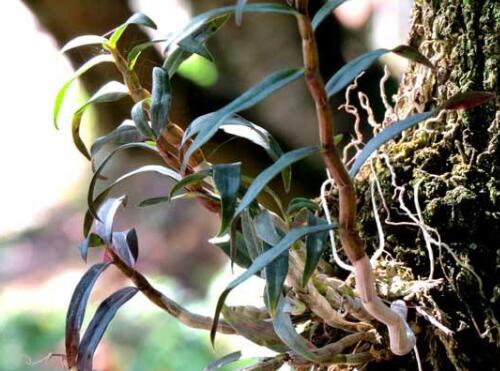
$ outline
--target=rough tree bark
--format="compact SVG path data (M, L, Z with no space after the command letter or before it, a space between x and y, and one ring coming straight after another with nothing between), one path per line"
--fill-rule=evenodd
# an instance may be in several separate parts
M393 174L398 185L404 187L403 201L417 218L419 204L423 221L429 227L436 229L445 245L432 244L435 266L435 278L443 278L443 283L428 293L428 297L423 299L433 310L432 314L455 333L449 337L414 311L409 312L418 336L418 347L424 370L500 370L500 327L499 323L500 303L500 251L499 247L500 227L500 134L499 85L498 81L500 56L500 3L496 0L445 0L441 1L417 0L414 5L409 43L418 48L438 67L435 75L423 66L411 65L403 77L399 91L395 98L394 114L402 118L435 106L459 91L480 90L497 92L497 100L468 111L448 112L410 132L384 148L393 170L391 174L385 160L379 157L373 162L389 212L379 203L379 212L383 218L398 222L408 221L395 192ZM425 240L431 235L437 238L435 233L427 227L427 233L417 226L384 224L386 250L412 270L414 277L427 277L430 266ZM367 166L358 183L359 192L360 226L369 246L378 242L370 195L370 180L374 178ZM372 365L370 369L415 369L415 359L404 357L385 363ZM419 199L415 203L415 191Z

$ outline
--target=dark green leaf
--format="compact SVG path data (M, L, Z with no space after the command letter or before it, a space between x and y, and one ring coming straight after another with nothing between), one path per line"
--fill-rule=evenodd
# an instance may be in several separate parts
M90 152L92 159L98 151L100 151L103 146L111 143L120 145L135 142L143 142L146 138L139 132L137 128L131 120L125 120L125 121L108 134L97 139L95 141L91 147Z
M241 225L242 233L248 253L253 262L258 256L263 252L263 248L262 243L257 237L255 227L249 211L245 210L241 215Z
M384 144L398 135L407 129L435 115L437 111L433 110L416 114L409 117L403 120L393 123L367 142L360 153L358 154L354 163L349 171L349 176L354 177L368 158Z
M95 234L108 244L112 244L113 224L115 216L117 211L120 206L126 206L126 201L127 201L125 196L122 196L118 198L111 198L106 200L101 206L98 211L97 216L98 216L95 229Z
M311 351L314 347L313 345L308 343L304 338L297 333L294 327L289 314L285 309L285 300L283 296L281 296L277 313L273 320L273 326L276 333L283 342L293 351L302 357L312 362L319 363L320 358Z
M346 1L347 0L327 0L324 5L320 8L314 16L311 22L312 27L315 31L316 30L323 20L327 18L335 9Z
M321 225L313 227L304 227L290 230L274 247L268 250L255 259L255 260L245 272L229 283L225 290L223 291L218 300L211 332L211 338L212 344L214 343L217 326L221 309L230 291L251 277L259 272L278 257L294 243L301 238L308 234L322 232L334 227L331 225Z
M246 139L258 145L264 149L273 161L276 161L284 154L279 144L273 136L263 128L237 115L236 115L226 120L220 128L227 133L236 136ZM285 190L288 193L290 189L291 181L291 167L285 167L282 172L282 178Z
M84 275L80 280L73 293L71 298L66 317L66 332L65 337L66 357L68 368L72 368L75 364L80 341L80 330L85 314L87 304L92 288L100 274L110 265L106 263L100 263L92 266Z
M83 337L79 348L77 366L79 371L92 371L93 357L96 349L110 322L114 317L119 308L125 304L129 300L137 293L138 289L134 287L126 287L116 292L104 300L98 308L94 316L88 326Z
M437 108L438 110L447 109L459 110L460 109L468 109L484 103L495 98L496 96L495 92L475 91L467 91L469 92L458 93L453 96L440 106Z
M325 87L328 97L330 97L342 90L354 80L359 74L367 69L381 56L389 52L393 52L403 57L430 67L434 70L434 67L430 61L417 50L407 45L400 45L391 50L383 48L374 50L361 55L346 64L341 68L330 78Z
M289 84L303 75L303 69L285 69L273 73L262 80L223 108L217 111L212 115L207 115L205 120L197 123L194 128L190 125L186 130L183 137L183 144L195 134L197 134L195 139L186 152L183 162L185 168L188 159L193 154L213 136L229 117L238 112L250 108L274 92Z
M150 110L151 114L151 125L153 130L157 137L160 136L161 132L167 124L171 101L171 87L168 72L162 68L158 67L153 67L153 82L151 98L151 106Z
M203 43L198 41L195 37L189 36L178 42L178 46L186 52L190 54L196 54L207 59L207 60L212 61L214 60L212 55Z
M64 45L61 50L61 53L64 53L70 50L81 46L94 45L98 44L102 45L107 43L108 41L107 39L101 36L93 35L83 35L75 38L71 40Z
M204 23L196 30L191 34L187 36L193 38L197 42L203 45L206 41L222 27L227 21L230 17L230 15L224 15L213 18ZM183 48L178 48L173 52L171 53L163 64L163 68L168 71L170 78L175 74L182 62L192 55L192 53L182 49Z
M305 208L313 212L317 212L321 210L317 203L307 198L301 197L296 197L291 200L288 205L286 212L289 216L290 215L301 209Z
M101 246L105 244L104 240L99 236L97 234L91 233L79 244L78 248L81 256L85 263L86 261L87 263L88 249L91 247L96 247Z
M167 47L196 32L204 24L218 16L231 14L236 11L236 6L228 6L224 7L220 7L201 14L193 18L185 28L171 37L167 43ZM296 10L291 7L279 4L265 3L256 3L254 4L249 4L244 6L242 10L244 12L267 13L276 13L294 15L298 14Z
M98 55L89 60L76 70L72 77L63 84L57 93L54 104L53 111L53 120L55 128L58 129L58 119L60 112L61 107L64 100L67 92L73 81L81 76L93 67L99 64L104 63L114 62L113 57L109 54L101 54L103 55Z
M137 234L135 229L130 229L125 231L119 232L114 232L112 235L112 249L124 263L133 268L138 258L138 241Z
M126 86L116 81L110 81L102 87L83 105L74 113L72 121L72 130L73 140L76 146L82 154L90 160L90 155L80 136L79 131L82 117L88 107L92 104L110 102L116 101L128 95L128 90Z
M238 351L231 353L224 356L212 362L206 367L205 367L203 371L213 371L218 369L226 365L234 362L239 360L242 356L241 351Z
M144 207L157 205L161 203L169 202L170 201L170 197L166 196L161 196L159 197L155 197L146 199L140 202L138 206L140 207Z
M239 266L243 268L247 268L252 264L252 260L248 254L244 239L240 232L236 232L235 237L234 245L236 248L236 254L234 257L234 262ZM210 243L215 245L221 249L230 259L231 255L231 249L230 234L225 234L227 235L215 237L209 240Z
M264 187L263 192L267 194L274 202L278 208L281 214L281 216L285 217L285 213L282 204L280 197L268 186ZM245 186L249 186L253 183L255 179L254 178L243 175L241 177L242 182ZM258 205L254 199L253 203L251 203L250 208L252 204L257 205L257 211L256 213L260 212ZM240 192L244 189L245 193L247 188L242 188L241 187Z
M234 163L230 164L221 164L213 166L213 179L221 199L221 226L218 234L223 234L231 223L236 208L238 191L241 183L241 163Z
M327 245L328 231L318 233L309 235L306 238L306 258L303 275L302 281L302 285L305 287L309 279L316 268L318 264ZM312 213L308 213L307 222L308 226L314 226L328 224L324 219L319 218L315 217Z
M129 70L133 70L136 64L139 57L143 51L159 43L164 42L167 40L165 39L157 39L139 44L133 47L130 51L127 56L127 60L128 68Z
M255 218L254 223L255 228L258 238L270 245L274 246L279 242L281 238L280 234L277 229L273 220L273 217L267 209L263 209L259 215Z
M286 167L306 157L319 152L319 147L310 146L291 151L284 154L280 159L260 173L255 179L243 197L235 213L237 215L241 213L259 194L269 181Z
M139 102L135 103L131 111L131 117L140 133L145 137L149 139L155 138L155 134L153 130L148 122L147 118L144 112L144 103L150 102L150 97Z
M170 198L181 189L189 186L195 184L199 183L205 179L207 177L212 175L212 170L210 169L208 170L202 170L200 171L186 176L176 183L172 188L169 195Z
M148 27L153 29L157 28L156 24L147 16L141 13L135 13L123 24L117 27L114 31L110 37L108 43L107 41L107 46L111 48L115 48L119 40L128 26L128 25L133 24Z
M287 249L274 260L265 267L266 287L265 291L266 293L266 302L270 314L274 317L276 313L277 306L279 298L282 296L284 282L288 273L289 261L289 253ZM275 246L264 243L264 250L267 251Z

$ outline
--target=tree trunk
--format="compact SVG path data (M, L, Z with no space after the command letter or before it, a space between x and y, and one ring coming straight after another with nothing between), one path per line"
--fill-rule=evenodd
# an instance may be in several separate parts
M373 160L375 171L370 174L370 166L365 167L358 183L360 198L360 227L369 247L378 242L370 194L370 185L376 173L388 208L383 208L378 198L381 221L410 222L409 211L418 222L420 206L422 220L427 226L383 224L387 251L410 268L414 277L427 278L430 270L429 250L426 246L426 239L439 237L430 227L438 232L443 244L431 243L435 267L434 277L444 280L439 286L416 298L415 302L426 307L425 311L455 333L449 336L411 309L408 317L417 333L417 345L424 370L500 370L500 283L498 279L500 271L500 159L499 154L500 112L497 100L467 111L446 112L420 126L384 148L386 159L381 156ZM395 101L394 113L401 118L436 106L459 91L481 90L499 92L500 4L497 0L442 0L416 0L412 15L412 26L409 42L427 56L437 67L435 74L424 66L412 64L404 77ZM373 364L370 369L415 369L415 357L398 357L387 363ZM403 192L401 199L395 197L402 191L395 189L394 180ZM410 209L405 213L401 201ZM390 172L386 158L393 168Z

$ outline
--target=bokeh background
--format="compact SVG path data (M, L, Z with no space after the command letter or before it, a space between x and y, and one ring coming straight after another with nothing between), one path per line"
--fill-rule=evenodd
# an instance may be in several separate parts
M87 267L79 258L77 247L81 239L85 197L91 173L90 165L73 147L69 130L72 111L105 82L119 77L110 66L100 66L86 74L84 79L73 87L63 109L60 131L55 130L51 120L53 100L58 89L79 65L100 52L95 48L83 48L62 56L58 50L66 41L83 34L104 34L138 10L155 19L160 28L153 32L129 27L121 46L125 51L148 38L161 38L186 24L192 15L217 6L231 4L235 0L102 0L4 0L0 3L1 81L2 134L0 142L0 371L62 369L60 357L48 355L63 353L65 311L73 289ZM113 192L118 195L127 192L130 206L119 215L118 225L124 228L136 227L139 235L140 253L138 268L166 293L192 310L209 315L213 312L215 299L232 275L224 255L206 241L217 232L218 220L194 201L185 200L144 209L135 207L143 198L166 195L172 184L163 178L147 175L136 177ZM293 19L277 15L244 15L242 28L232 21L208 44L216 59L215 65L200 57L193 57L184 64L174 82L173 119L183 127L198 115L215 110L275 69L301 65L299 40ZM97 370L200 370L212 360L234 350L244 350L244 358L270 354L234 336L219 336L216 353L212 350L206 333L185 328L138 295L119 311L97 351L95 366ZM411 0L352 0L343 5L318 31L322 72L327 78L346 61L369 49L396 46L406 40ZM312 103L302 82L296 82L247 112L245 116L269 129L286 149L316 143L317 137ZM205 148L212 162L242 160L244 172L253 175L269 163L264 153L245 142L220 135ZM130 101L100 105L86 113L83 124L84 138L88 141L111 130L129 116ZM314 196L324 175L319 161L309 160L295 168L293 195ZM383 70L380 64L360 79L360 89L369 94L376 118L383 119L383 107L377 90ZM113 290L127 284L118 272L111 268L96 284L88 314ZM106 176L112 179L140 164L154 160L134 151L122 155L107 169ZM263 284L256 280L231 293L230 302L260 304ZM161 62L160 49L151 49L141 57L137 68L145 85L149 88L151 68ZM389 95L395 92L398 76L405 67L403 60L389 56L380 61L388 65L393 77L385 84ZM336 113L339 130L348 140L353 119L344 113ZM100 252L91 253L89 262L100 260ZM331 104L338 106L345 100L339 95ZM318 9L322 2L314 0L311 7ZM280 183L273 188L282 194Z

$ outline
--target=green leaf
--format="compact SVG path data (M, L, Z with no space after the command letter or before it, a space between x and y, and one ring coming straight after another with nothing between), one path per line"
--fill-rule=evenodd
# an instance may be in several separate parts
M151 40L137 45L133 47L130 51L127 56L127 67L129 70L133 70L136 64L139 57L142 53L145 50L155 45L156 44L167 41L167 39L154 39L156 40Z
M349 171L349 175L354 178L361 167L370 156L384 144L398 135L407 129L435 115L437 111L433 110L420 113L411 116L403 120L393 123L367 142L360 153L356 157L355 161Z
M147 16L141 13L135 13L123 24L117 27L114 31L110 37L107 43L108 48L116 48L118 42L121 37L128 26L128 25L133 24L148 27L153 29L157 29L156 24Z
M288 273L289 261L289 253L287 249L272 262L265 267L266 289L265 287L266 301L270 315L274 317L276 313L278 301L282 295L284 283ZM274 247L274 246L264 243L264 250L267 251Z
M312 362L319 363L321 359L311 351L314 347L311 343L311 345L301 336L297 333L294 327L289 314L285 309L285 300L283 296L281 296L277 313L273 320L273 326L276 333L281 340L293 351L302 357Z
M125 304L129 300L138 292L138 289L134 287L126 287L116 292L104 300L98 308L87 328L83 337L79 348L77 366L78 370L87 371L93 370L93 357L96 349L109 324L114 317L119 308Z
M191 38L202 45L224 25L230 17L230 15L222 15L209 20L203 24L196 30L191 34L186 37ZM181 48L177 48L175 51L170 54L163 64L163 68L168 71L170 77L172 77L177 71L179 67L182 63L193 54ZM182 39L180 42L182 43Z
M210 52L203 43L198 41L195 37L189 36L179 41L178 46L182 49L188 53L192 54L196 54L208 60L213 62L214 58Z
M279 242L281 238L280 234L275 226L272 216L268 209L263 209L260 213L255 219L254 224L257 236L260 239L269 245L275 246Z
M104 63L114 62L113 57L109 54L104 54L102 55L98 55L89 60L76 70L72 77L63 84L57 93L56 96L53 109L53 120L55 128L58 129L58 120L61 108L67 92L73 81L81 76L93 67L99 64Z
M273 161L276 161L284 154L279 144L273 136L265 129L247 120L240 116L236 115L226 120L220 128L227 133L238 137L246 139L263 148ZM281 173L284 186L286 192L290 192L291 180L291 167L285 167Z
M241 180L241 163L234 163L230 164L221 164L213 166L213 179L220 196L221 202L221 224L219 234L222 234L226 231L232 220L237 203L237 195L240 188Z
M72 125L72 132L74 144L83 155L90 160L90 155L80 136L79 131L82 117L86 110L91 104L98 103L114 102L128 95L128 90L126 86L116 81L110 81L102 87L83 105L73 114Z
M151 111L151 123L152 129L158 138L167 124L171 101L171 87L168 72L162 68L158 67L154 67L153 70L151 102L150 113Z
M159 165L145 165L123 175L117 179L109 185L104 188L95 200L93 200L93 196L95 185L100 173L100 168L94 174L88 192L89 210L91 213L95 212L96 206L98 202L102 199L117 185L131 177L140 174L151 172L166 176L178 182L181 178L181 175L175 171L163 166Z
M478 91L469 91L467 92L457 93L437 108L438 110L447 109L459 110L460 109L469 109L493 99L497 96L494 92Z
M101 246L105 244L104 240L99 236L96 234L92 233L88 236L79 244L78 249L82 258L83 262L87 262L88 250L91 247L96 247Z
M309 146L285 153L280 159L260 173L255 179L243 197L235 213L236 216L241 213L259 194L269 181L279 173L286 167L302 159L320 151L319 147Z
M236 11L236 6L226 6L217 8L201 14L193 18L185 28L171 37L167 43L167 47L192 34L197 31L200 27L208 21L222 15L229 15ZM254 4L249 4L244 6L242 10L244 12L267 13L274 13L294 15L298 15L297 11L291 7L282 4L262 3L256 3Z
M186 130L183 137L183 144L195 134L198 134L186 152L183 161L183 167L185 167L190 156L194 153L211 138L224 123L226 119L230 117L235 113L248 109L261 101L274 92L289 84L303 75L303 69L285 69L273 73L262 80L223 108L217 111L212 115L206 115L206 119L197 123L193 129L190 125Z
M172 198L180 189L185 188L191 185L200 183L207 177L212 175L212 169L206 169L208 170L203 170L186 176L179 181L173 186L167 199Z
M290 215L301 209L305 208L313 212L318 212L321 210L318 204L317 204L313 201L307 198L301 197L297 197L292 199L289 203L286 211L287 215Z
M306 259L303 273L302 282L302 286L305 287L309 279L316 268L320 260L327 245L328 231L318 233L309 235L306 238ZM311 213L308 213L307 222L307 226L312 226L323 225L328 224L324 219L316 217Z
M348 85L362 72L368 68L381 56L387 53L392 52L410 60L423 64L433 69L435 68L430 61L417 50L407 45L400 45L391 50L383 48L374 50L361 55L346 64L333 75L326 84L325 87L328 97L330 97L342 90Z
M258 239L253 221L249 211L245 210L241 216L241 225L242 233L247 250L250 257L252 261L256 259L263 251L262 242Z
M101 36L93 35L83 35L75 38L66 43L61 49L60 53L64 53L72 49L83 46L94 45L98 44L102 45L107 43L108 41L107 39Z
M317 28L321 23L325 19L339 6L345 2L347 0L327 0L323 6L317 11L312 20L311 23L313 30L316 30Z
M235 352L231 353L224 356L212 362L208 365L204 369L203 371L213 371L218 369L226 365L237 361L241 358L242 354L240 350Z
M121 260L127 265L131 267L134 267L138 257L138 241L137 234L135 229L129 229L129 230L118 232L114 232L112 235L112 243L111 247Z
M149 139L155 139L155 134L153 130L148 122L147 118L144 112L144 104L151 101L149 97L139 102L135 103L131 111L131 117L140 133L145 137Z
M92 289L98 277L109 265L108 263L100 263L92 266L82 277L76 287L72 295L69 306L67 311L66 320L65 345L66 349L66 357L68 368L72 368L76 364L76 360L80 342L80 331L85 314L87 303Z
M120 206L126 206L127 201L126 196L120 196L122 197L108 199L101 205L97 214L97 220L95 230L95 234L108 244L112 244L113 225L115 216L117 211Z
M241 233L238 230L235 234L235 239L233 243L234 248L235 246L236 254L234 257L234 262L239 266L243 268L248 268L252 264L252 260L248 254L244 239ZM231 246L230 235L226 233L226 235L214 237L209 240L209 243L216 245L219 248L231 259Z
M308 234L322 232L334 227L331 225L321 225L313 227L303 227L290 230L274 247L268 250L255 259L255 260L245 272L229 283L225 290L223 291L218 300L211 332L211 339L213 345L214 343L216 331L221 309L230 291L251 277L259 272L278 257L294 243L301 238Z
M104 145L112 143L113 144L118 144L120 145L135 142L143 142L146 138L139 132L137 128L131 120L125 120L125 121L108 134L97 139L95 141L91 147L90 154L93 159L97 152L101 150Z
M280 212L284 219L285 217L285 213L282 204L281 200L277 193L272 190L271 187L268 186L264 187L263 192L269 196L271 198L278 208ZM242 175L241 177L242 183L246 186L250 186L254 181L256 179L248 176ZM254 203L256 204L257 209L260 209L259 208L258 204L257 204L254 199ZM240 189L240 193L244 189L246 193L247 188L243 189Z
M150 145L145 143L128 143L120 146L111 151L96 170L100 175L104 167L115 155L123 150L131 148L138 148L158 154L158 150ZM92 177L88 194L92 197L88 198L88 203L94 203L92 204L97 205L103 202L106 194L101 193L95 200L92 200L93 190L98 177L98 175ZM96 216L95 210L92 211L88 210L85 216L84 227L84 236L87 236L90 230L93 220ZM90 187L92 190L90 193Z

